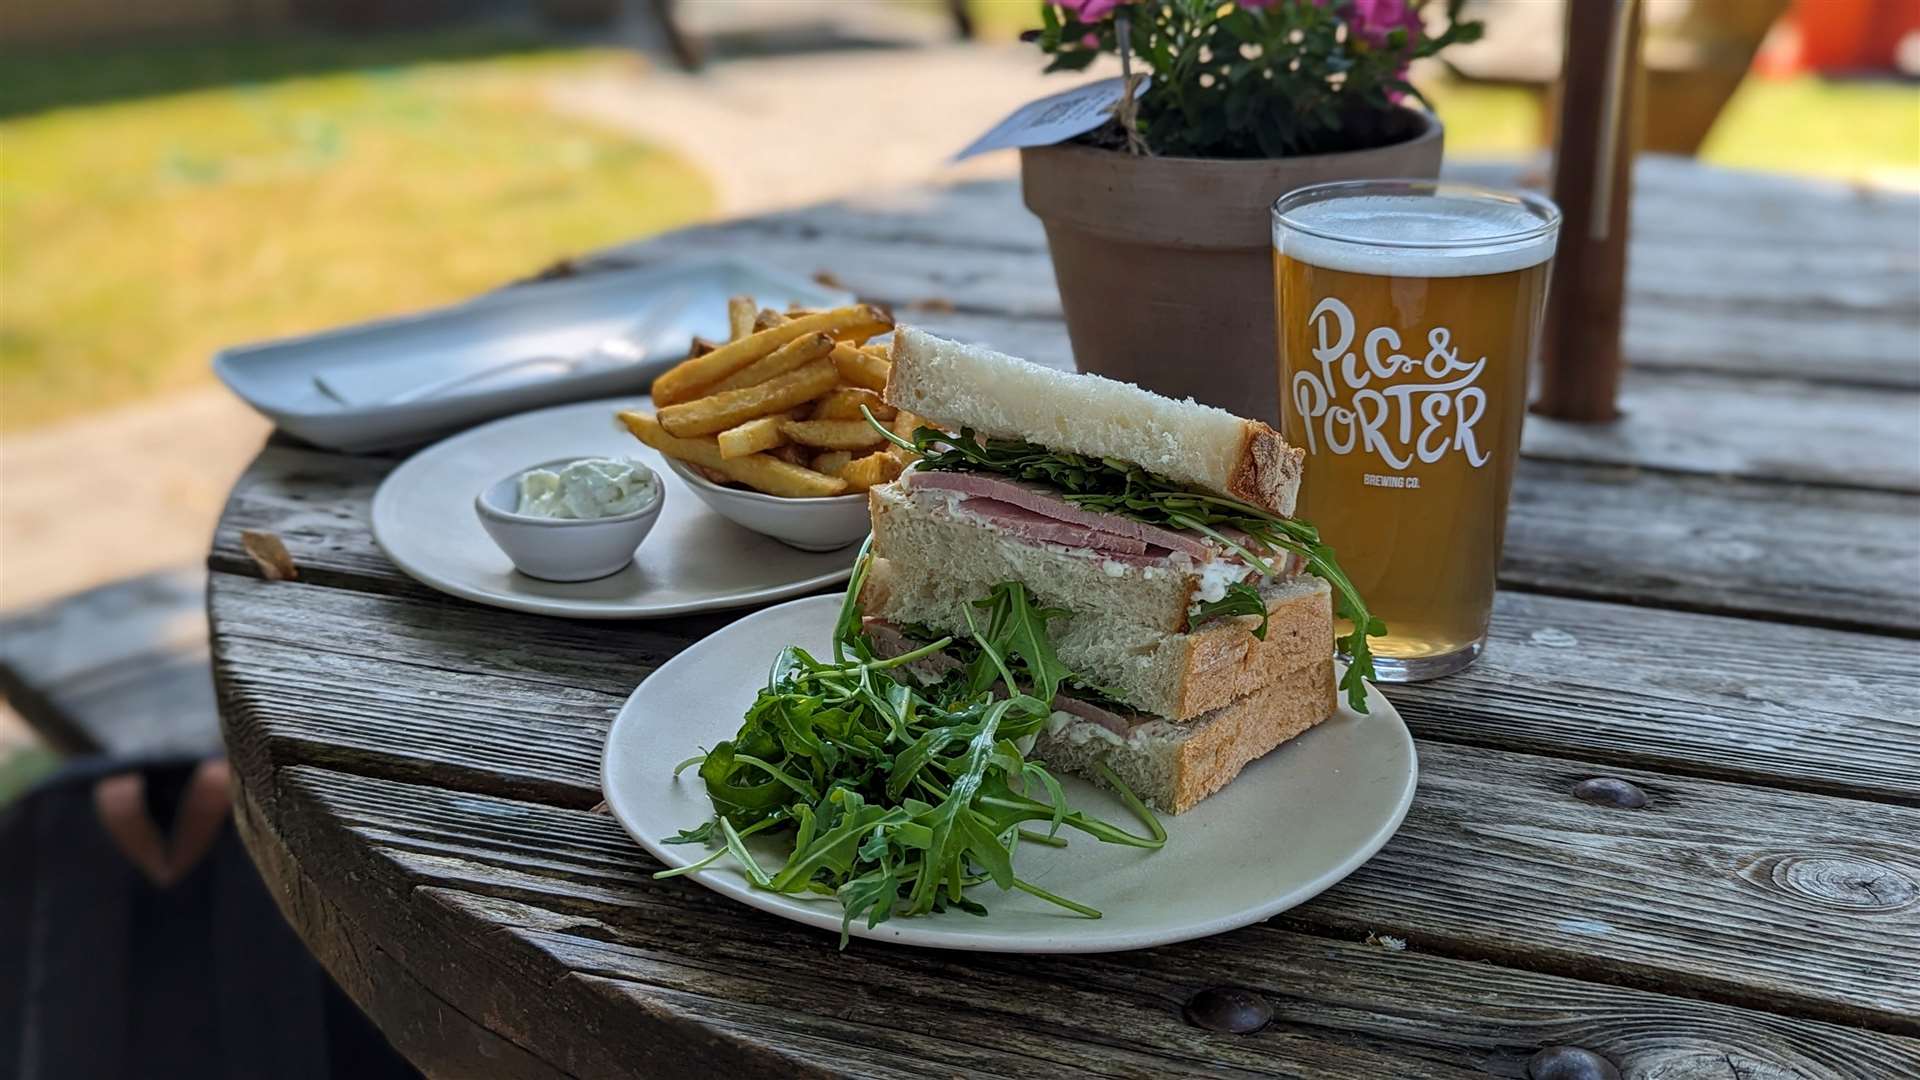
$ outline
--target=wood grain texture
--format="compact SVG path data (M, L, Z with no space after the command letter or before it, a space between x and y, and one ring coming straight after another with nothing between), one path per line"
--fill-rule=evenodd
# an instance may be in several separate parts
M1755 483L1523 459L1517 469L1499 577L1503 587L1904 635L1920 634L1920 499L1908 494Z
M1847 628L1920 634L1920 497L1902 493L1796 487L1523 459L1516 476L1504 551L1503 586L1652 605L1776 618ZM271 530L282 536L305 582L420 598L438 595L399 573L379 550L363 522L385 463L269 446L241 479L215 536L210 566L220 571L257 577L259 570L239 545L242 528Z
M1920 805L1920 679L1912 660L1913 645L1879 636L1508 592L1498 594L1486 652L1473 668L1443 681L1387 687L1386 693L1419 737L1833 794Z
M234 826L281 911L343 991L365 1012L376 1019L391 1044L429 1077L490 1077L505 1080L552 1080L565 1075L446 1004L438 995L423 986L386 951L328 901L270 825L256 800L243 786L235 791Z
M1474 668L1445 682L1391 687L1387 693L1421 737L1920 805L1920 683L1898 642L1870 635L1506 592L1497 599L1488 652ZM383 776L436 775L453 788L505 791L518 784L551 783L543 797L567 806L599 801L587 764L624 696L667 657L737 617L722 613L688 621L590 624L487 609L444 597L413 598L263 581L222 574L210 599L222 629L220 650L266 741L315 744L334 766ZM361 715L377 700L398 712L388 724L412 733L405 739L362 730L350 739L337 727L339 714ZM325 710L305 705L309 695L331 695ZM343 664L356 673L345 687L334 682ZM529 726L511 720L523 710L540 714ZM509 776L487 763L509 761Z
M1375 859L1313 903L1282 917L1290 925L1349 935L1378 929L1406 937L1417 948L1788 1011L1911 1034L1920 1033L1920 991L1906 959L1920 944L1920 810L1422 741L1419 793L1399 834ZM1570 794L1575 783L1600 774L1637 784L1652 801L1644 810L1623 811L1580 801Z
M1364 917L1382 923L1423 902L1410 894L1447 895L1398 927L1459 953L1498 947L1515 963L1588 975L1625 970L1648 983L1744 1002L1773 1002L1818 1015L1883 1023L1908 1002L1887 981L1884 958L1920 942L1920 853L1897 838L1920 827L1920 811L1653 775L1644 782L1660 811L1605 819L1567 794L1577 780L1618 767L1422 741L1422 792L1396 845L1344 888L1396 866L1378 894L1401 897L1401 908L1357 891ZM501 675L489 676L387 658L298 649L225 634L216 644L234 737L265 747L275 762L306 762L470 792L586 807L596 802L599 748L619 697ZM1737 868L1776 863L1857 871L1902 902L1864 923L1830 913L1828 934L1801 930L1797 893L1750 889ZM1505 938L1485 924L1486 882L1526 883L1525 892L1501 895ZM1570 938L1560 926L1576 916L1620 928L1599 939ZM1360 918L1324 901L1317 907L1347 933ZM1763 836L1773 846L1749 850L1729 838ZM278 598L301 586L281 584L251 587ZM225 619L225 585L216 580L214 603ZM1663 730L1635 741L1657 746L1673 736ZM1519 738L1495 725L1486 743ZM1606 831L1626 827L1645 830L1632 840ZM1724 741L1735 754L1747 740L1735 732Z
M456 938L479 926L496 929L489 955L516 975L484 995L543 985L562 974L617 993L637 1026L663 1011L699 1018L703 1026L813 1051L836 1071L865 1075L984 1074L1383 1076L1522 1075L1520 1064L1538 1046L1572 1042L1607 1054L1631 1075L1722 1076L1731 1063L1755 1076L1848 1076L1920 1061L1920 1045L1908 1039L1469 962L1256 926L1219 938L1136 953L1088 957L1020 957L949 953L856 943L839 953L832 938L739 906L686 881L651 881L655 864L601 816L296 768L285 777L294 798L322 806L340 832L312 838L317 851L345 850L366 857L370 884L413 889L417 908ZM1209 1035L1179 1019L1180 1005L1199 988L1222 984L1254 988L1275 1004L1276 1021L1258 1036ZM638 1031L597 1033L602 1040L633 1047L635 1072L661 1065ZM531 1045L555 1034L524 1017ZM450 968L461 993L482 994ZM507 1001L489 1000L487 1008L513 1016Z

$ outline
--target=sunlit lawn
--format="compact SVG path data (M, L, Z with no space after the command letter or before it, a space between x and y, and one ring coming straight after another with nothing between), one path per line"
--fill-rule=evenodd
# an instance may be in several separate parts
M242 45L184 49L156 70L152 54L126 56L116 77L112 64L29 64L9 68L0 133L0 428L15 429L204 379L210 354L223 344L308 330L455 300L533 271L552 258L685 223L710 209L708 186L690 165L667 151L555 115L541 100L544 80L571 67L620 62L605 52L499 52L426 63L399 63L408 43L336 43L321 39L277 58ZM30 112L64 92L48 81L69 80L66 100L89 101L140 88L142 62L147 86L214 84L210 88ZM320 73L218 86L223 72L266 78L277 69ZM389 66L327 71L356 63L356 49Z

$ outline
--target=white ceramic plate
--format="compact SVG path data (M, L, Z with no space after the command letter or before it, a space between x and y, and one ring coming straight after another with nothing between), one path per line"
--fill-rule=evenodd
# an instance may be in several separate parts
M726 301L730 295L749 294L764 306L832 306L852 300L846 292L734 258L678 258L634 269L593 271L573 277L497 290L451 306L304 336L231 347L215 355L213 371L231 390L282 429L320 446L354 452L414 445L483 420L536 407L645 390L653 377L681 358L691 335L723 340L727 335ZM323 393L313 379L317 371L344 364L384 363L479 370L530 357L576 355L629 328L659 299L672 299L675 315L652 329L675 347L657 360L562 373L546 370L481 379L441 396L384 404L348 406Z
M1385 697L1371 689L1367 717L1346 710L1250 766L1229 787L1180 816L1162 815L1169 839L1159 852L1106 845L1069 830L1066 850L1023 844L1015 859L1021 876L1048 890L1100 909L1104 917L1088 920L1025 894L978 886L968 894L988 907L989 917L953 912L851 927L853 935L922 946L996 952L1059 953L1129 950L1197 938L1255 923L1308 900L1352 872L1382 847L1402 821L1415 789L1417 758L1408 731ZM672 777L675 763L734 734L778 651L792 643L827 656L839 597L811 597L759 611L698 642L655 671L634 693L612 725L603 759L603 789L612 812L643 847L670 866L683 866L708 854L702 845L665 845L664 838L709 819L713 811L694 768ZM838 934L842 910L836 898L802 899L753 889L727 857L691 876L701 884L756 908ZM1136 832L1138 825L1116 798L1079 780L1064 778L1072 804ZM789 846L779 838L755 837L747 842L765 867L784 863Z
M541 614L594 619L646 618L735 607L791 597L848 579L859 544L823 554L799 551L728 521L707 508L653 450L640 443L614 419L620 408L651 408L649 397L638 396L555 407L502 419L442 441L414 455L389 474L374 496L370 523L377 543L402 571L430 587L477 602ZM566 456L632 457L653 467L666 489L661 518L638 551L633 564L612 576L580 583L547 582L524 576L486 535L472 508L475 492L513 471Z

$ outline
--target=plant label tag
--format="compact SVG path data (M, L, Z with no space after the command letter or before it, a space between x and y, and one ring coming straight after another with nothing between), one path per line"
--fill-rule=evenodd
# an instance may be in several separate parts
M1111 110L1122 93L1123 77L1111 77L1042 98L1022 106L952 158L956 162L994 150L1057 144L1099 127L1111 117ZM1136 99L1147 90L1151 80L1143 76L1135 88Z

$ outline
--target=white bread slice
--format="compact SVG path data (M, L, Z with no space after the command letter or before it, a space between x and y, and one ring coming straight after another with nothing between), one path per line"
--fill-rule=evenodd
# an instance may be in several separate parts
M922 416L952 432L966 426L985 436L1023 439L1055 450L1125 460L1179 483L1236 498L1284 516L1293 513L1304 455L1268 425L1189 400L1177 401L1101 376L1057 371L980 347L954 342L903 325L894 331L891 369L883 400Z
M1216 618L1190 633L1158 631L1123 621L1091 602L1077 586L1104 580L1095 576L1042 589L1032 577L993 577L993 571L979 572L980 563L929 562L916 549L908 548L872 560L860 599L864 614L898 623L923 623L950 634L966 632L965 606L1002 580L1022 580L1042 603L1094 615L1077 615L1049 624L1057 653L1067 667L1142 711L1181 722L1261 690L1287 673L1333 655L1330 589L1319 578L1298 578L1265 589L1269 602L1269 629L1265 641L1252 636L1252 616Z
M1047 604L1106 613L1111 620L1169 632L1186 630L1191 599L1200 582L1197 574L1129 565L1068 553L1057 548L1010 541L1006 534L984 523L929 509L938 495L917 495L896 481L869 489L874 553L896 560L928 598L945 597L956 614L960 604L986 595L993 585L1010 580L1023 582Z
M1177 814L1188 809L1232 780L1246 765L1330 716L1336 708L1335 671L1330 655L1285 674L1261 690L1187 724L1156 720L1138 726L1123 739L1093 722L1076 720L1042 732L1031 753L1051 767L1101 782L1095 763L1105 763L1133 792L1158 809Z

